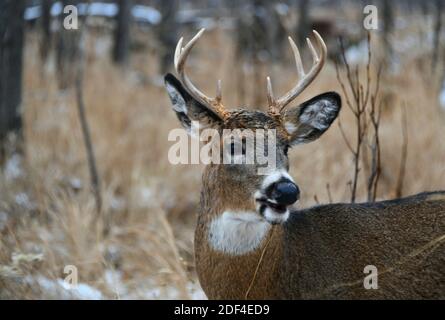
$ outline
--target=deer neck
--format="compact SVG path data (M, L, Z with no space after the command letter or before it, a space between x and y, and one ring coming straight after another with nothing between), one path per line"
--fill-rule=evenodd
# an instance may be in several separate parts
M211 177L211 173L205 171L203 181L203 188L201 194L201 204L197 227L195 233L195 255L197 270L201 285L209 298L240 299L259 299L265 296L272 297L278 297L277 282L278 270L281 264L282 246L282 226L272 226L258 215L250 204L240 203L236 187L230 193L220 190L221 186L225 186L224 190L230 190L224 183Z

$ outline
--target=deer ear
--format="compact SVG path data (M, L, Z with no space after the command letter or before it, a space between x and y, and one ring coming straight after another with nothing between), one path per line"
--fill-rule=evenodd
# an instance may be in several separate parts
M210 128L216 128L223 124L222 119L213 111L203 105L191 96L184 88L179 80L171 74L169 73L164 78L167 91L171 101L173 110L176 114L182 125L190 134L191 131L192 121L197 121L201 129Z
M341 108L341 96L335 92L327 92L313 98L297 107L291 108L285 111L282 117L284 126L290 137L290 144L295 145L312 141L321 136L330 126L336 118Z

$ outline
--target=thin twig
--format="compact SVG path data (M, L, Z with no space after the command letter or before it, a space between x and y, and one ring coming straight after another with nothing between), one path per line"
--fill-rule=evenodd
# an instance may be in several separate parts
M333 203L331 192L330 188L330 184L328 182L326 185L327 193L328 195L329 203Z
M375 201L376 197L378 182L380 176L381 168L381 151L380 144L379 131L381 115L381 101L377 107L378 110L376 112L376 96L371 96L371 102L370 121L372 125L373 129L373 142L370 147L371 151L371 172L368 179L368 201Z
M338 120L338 125L342 136L344 141L345 141L346 145L350 151L350 152L354 154L354 151L348 139L347 138L342 126L340 118Z
M380 86L381 75L383 67L383 64L380 64L378 70L376 84L374 91L371 95L371 109L369 114L369 118L373 129L373 142L370 146L371 152L371 172L368 178L368 201L375 201L377 194L378 182L380 177L381 169L381 151L379 133L380 124L381 116L381 112L382 100L377 105L377 98Z
M338 125L343 138L349 150L352 154L354 164L352 181L350 182L351 194L351 202L355 203L357 194L359 175L361 170L360 163L363 157L368 158L366 153L367 149L362 150L364 141L367 140L367 133L369 132L368 123L368 116L374 130L374 136L373 143L371 147L372 163L372 168L370 176L368 180L368 199L371 200L375 199L378 181L380 166L380 142L378 134L380 119L380 112L376 113L376 104L379 87L381 69L379 69L375 91L371 95L371 60L372 56L371 43L371 36L369 31L367 35L368 53L368 58L366 66L366 81L364 85L360 82L360 70L358 66L351 68L346 58L345 50L342 39L339 38L341 57L346 70L346 80L352 95L352 102L349 98L347 89L340 76L338 65L335 65L337 78L339 83L346 98L346 102L355 117L356 133L355 145L353 147L347 138L340 121ZM367 112L370 99L371 101L371 112Z
M340 76L340 74L337 61L336 63L335 61L336 76L338 81L341 86L342 91L345 97L346 102L349 109L355 114L355 111L353 107L349 98L348 93L342 80Z
M379 128L380 124L381 116L382 101L380 101L378 108L377 125L376 136L377 156L377 165L376 170L377 172L374 180L373 193L373 201L375 201L377 196L378 183L380 178L381 172L381 151L379 133Z
M256 267L252 278L248 288L245 294L245 298L247 301L250 292L253 286L255 281L260 267L267 249L271 240L272 239L275 228L273 225L269 234L269 237L262 251L260 256Z
M83 91L83 82L84 66L85 62L83 50L80 50L79 66L75 82L76 86L76 96L78 113L84 142L87 155L87 159L89 168L91 183L91 187L94 195L97 212L96 220L101 214L102 204L101 191L101 187L95 156L90 130L87 119ZM85 30L88 16L88 13L83 21L83 25L81 30L80 39L82 41L84 34L84 28ZM87 8L87 12L89 12L89 8Z
M365 97L363 103L363 105L367 105L369 97L371 82L370 72L371 60L372 53L371 46L371 34L368 30L367 35L367 40L368 56L366 68L366 73L367 77L366 84L366 92Z
M346 59L345 50L343 42L343 39L340 37L339 39L341 51L341 56L344 64L346 68L346 73L349 85L355 101L356 99L357 101L358 92L356 92L356 90L353 85L354 83L351 72L350 67Z
M316 194L314 196L314 200L318 206L320 203Z
M85 106L83 98L83 82L81 74L79 73L76 80L76 87L77 107L84 141L86 150L92 188L96 202L96 206L98 214L101 212L102 203L100 182L94 153L94 148L92 143L90 131L86 115Z

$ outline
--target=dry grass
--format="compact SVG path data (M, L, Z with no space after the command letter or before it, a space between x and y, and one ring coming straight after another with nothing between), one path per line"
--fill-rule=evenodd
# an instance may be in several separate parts
M167 162L168 131L179 126L163 88L152 84L159 80L156 65L156 53L134 55L131 70L124 73L114 68L106 58L89 55L85 82L85 101L103 187L103 202L105 217L112 223L110 233L104 236L92 222L95 214L94 198L88 187L89 180L85 153L72 90L64 93L58 92L53 71L40 72L36 42L32 34L28 37L25 63L24 102L26 153L21 176L12 177L4 172L0 177L0 289L0 298L61 298L60 293L49 290L44 280L64 279L64 265L76 265L79 271L79 281L100 290L103 298L190 298L200 293L193 264L193 229L196 217L200 186L200 166L172 166ZM401 151L401 104L406 102L409 140L407 166L403 195L407 195L427 190L444 189L445 173L445 120L439 109L433 89L419 77L418 62L422 55L403 56L401 72L384 76L381 84L385 102L381 125L382 173L377 198L385 200L394 196ZM296 148L290 153L292 174L302 190L301 207L315 205L315 196L321 204L329 202L327 183L334 202L350 200L349 183L352 178L352 157L343 141L338 126L334 125L318 142ZM223 78L223 95L228 106L237 106L236 83L232 77L236 67L229 35L215 31L207 33L191 56L191 75L206 92L213 92L217 77ZM330 90L341 91L331 64L326 67L317 81L299 98L300 102L316 94ZM285 91L296 76L290 57L285 64L268 67L277 93ZM347 135L353 137L354 117L347 108L342 108L341 121ZM358 201L366 199L366 169L364 165L359 181ZM265 80L259 88L249 75L249 98L257 90L265 91Z

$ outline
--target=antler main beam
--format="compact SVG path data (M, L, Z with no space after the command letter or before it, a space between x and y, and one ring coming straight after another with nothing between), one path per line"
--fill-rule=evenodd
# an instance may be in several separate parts
M296 63L297 71L300 79L294 87L284 95L277 99L274 98L270 77L267 77L267 92L269 107L269 113L274 114L280 114L280 112L306 88L307 88L316 77L321 70L326 60L327 52L326 46L322 38L317 31L313 30L313 32L320 50L320 57L317 53L309 38L306 39L313 58L313 66L306 75L298 48L292 38L288 37L294 56Z
M178 74L183 85L193 97L206 106L211 108L215 110L218 114L224 118L226 114L226 110L222 104L222 99L221 80L218 80L217 85L216 94L215 98L209 97L196 88L194 84L189 79L185 72L185 64L189 54L191 50L198 40L202 35L206 28L202 28L184 47L182 47L183 37L181 37L177 44L174 57L174 63L176 71Z

